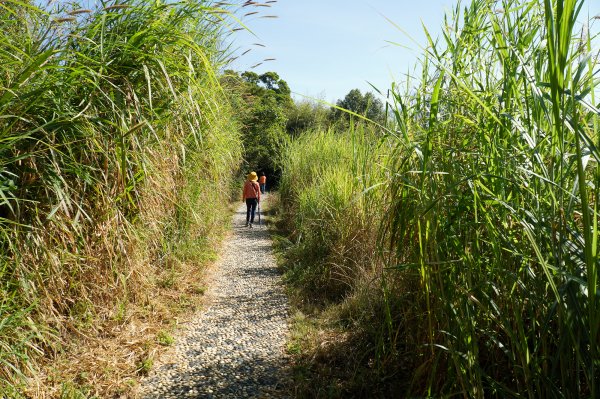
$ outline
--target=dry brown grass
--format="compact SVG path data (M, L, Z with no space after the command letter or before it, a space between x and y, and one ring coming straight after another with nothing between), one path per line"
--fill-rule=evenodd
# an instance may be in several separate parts
M33 398L53 398L60 397L65 382L71 381L89 395L105 398L114 397L135 397L136 388L141 377L145 374L144 363L155 361L166 348L157 339L160 333L171 334L196 311L203 305L204 269L205 265L191 263L177 265L178 275L175 284L169 288L160 288L156 286L145 294L145 298L139 303L128 303L124 314L120 314L121 310L117 307L112 309L104 309L98 317L102 322L83 332L74 326L63 338L61 351L42 365L36 378L31 380L27 395ZM155 275L158 281L161 275Z
M113 398L134 398L140 380L167 346L158 337L172 335L182 323L203 305L206 282L206 272L212 261L225 231L221 220L198 221L190 227L191 235L210 230L210 238L202 237L202 241L195 241L198 247L183 253L177 248L180 243L169 242L165 248L165 231L174 218L177 192L186 182L184 177L173 173L179 161L176 156L165 157L163 150L155 154L150 154L149 176L141 190L140 215L136 226L124 224L122 215L107 210L104 222L98 223L87 237L86 252L67 260L57 255L70 245L68 232L60 236L63 241L47 248L55 248L56 252L49 254L49 279L37 283L43 292L35 317L40 325L46 325L55 330L58 337L50 347L42 347L46 355L34 367L24 393L28 398L68 398L69 392L83 393L87 397ZM200 237L186 237L194 241ZM41 239L53 239L47 235Z

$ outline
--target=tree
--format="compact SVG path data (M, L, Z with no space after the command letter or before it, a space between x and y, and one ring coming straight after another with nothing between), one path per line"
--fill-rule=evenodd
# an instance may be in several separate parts
M235 71L227 70L221 79L221 83L230 96L233 107L237 110L237 117L242 126L243 139L248 170L263 171L269 175L274 177L278 175L275 161L281 146L286 138L286 126L289 110L293 106L293 102L288 84L274 72L267 72L260 75L250 71L239 74Z
M337 108L332 108L332 116L334 120L349 120L351 115L343 110L350 111L354 113L365 117L375 122L382 124L385 122L385 110L382 101L375 97L375 95L371 92L367 92L363 95L359 89L352 89L342 100L338 100L336 103ZM338 109L343 108L344 110Z

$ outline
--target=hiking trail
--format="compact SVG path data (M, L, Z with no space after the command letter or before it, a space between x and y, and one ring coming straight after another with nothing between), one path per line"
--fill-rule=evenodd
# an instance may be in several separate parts
M237 210L233 218L232 233L224 240L219 259L213 267L210 285L207 291L208 304L194 316L176 339L176 343L142 382L140 396L145 399L165 398L289 398L284 389L288 359L284 349L288 331L288 303L272 251L272 242L265 226L259 227L257 216L254 228L244 227L246 208L243 203Z

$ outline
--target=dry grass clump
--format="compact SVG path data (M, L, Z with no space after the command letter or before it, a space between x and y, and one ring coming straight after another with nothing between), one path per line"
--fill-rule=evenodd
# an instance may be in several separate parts
M382 172L381 163L384 151L379 145L376 135L363 126L358 126L355 130L344 133L317 131L300 136L282 154L282 168L285 172L280 183L282 221L286 222L281 228L288 233L285 254L288 267L287 274L291 281L298 282L309 298L313 297L319 301L338 300L351 292L357 277L373 268L371 260L375 252L379 215L371 208L379 194L378 190L371 190L365 196L360 194L375 182Z
M61 329L54 353L45 359L30 379L24 393L27 397L52 398L80 394L90 397L134 397L139 378L147 373L165 345L162 335L170 336L182 322L202 305L205 282L205 269L215 257L217 243L224 232L223 224L206 227L203 220L196 220L205 228L211 228L211 241L188 235L183 243L164 243L164 226L173 221L175 210L172 205L177 200L173 194L182 183L171 173L177 162L177 158L152 157L149 166L152 178L147 180L147 186L140 190L145 205L140 214L140 223L145 227L134 234L127 246L127 257L122 267L129 275L114 275L111 269L106 272L106 263L96 262L82 280L92 287L83 292L94 298L81 298L71 309L70 314L46 319L47 324ZM110 254L104 254L97 259L113 259Z
M112 308L100 309L94 316L94 325L84 328L74 326L70 331L62 335L61 350L40 366L39 372L29 380L26 396L38 398L52 398L64 396L67 392L84 394L88 397L135 397L139 379L149 371L162 352L173 342L173 336L177 330L204 302L205 265L194 262L182 262L171 260L168 271L154 273L154 281L146 284L145 290L136 291L137 299L126 302L122 300L112 304Z

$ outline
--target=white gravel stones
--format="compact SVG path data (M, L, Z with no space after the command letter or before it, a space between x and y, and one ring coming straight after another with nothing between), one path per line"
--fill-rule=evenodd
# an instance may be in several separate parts
M207 293L212 299L208 308L199 314L189 325L183 336L177 339L169 362L158 367L142 382L141 393L143 398L283 398L291 397L284 390L287 360L285 352L287 333L288 304L271 249L272 245L266 228L256 225L252 229L243 226L245 222L245 205L241 205L234 217L233 233L224 243L222 255L215 268L213 283Z

